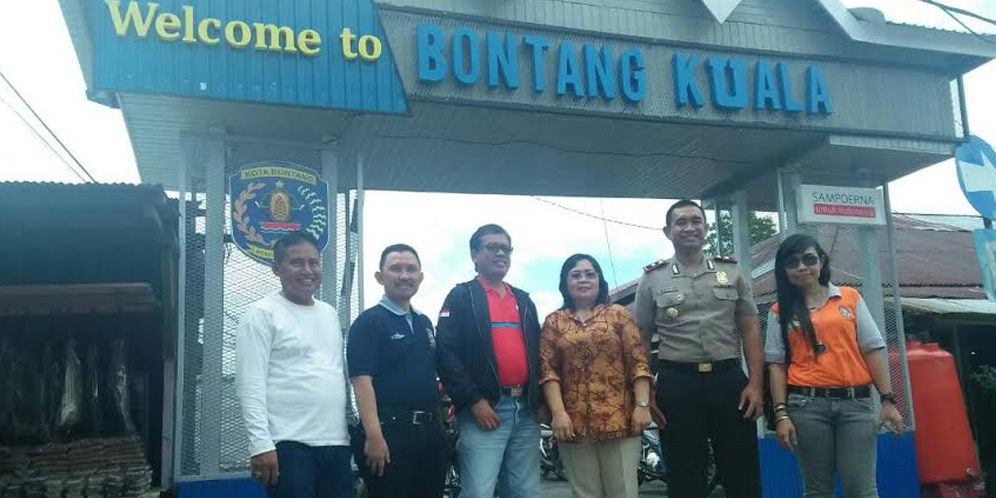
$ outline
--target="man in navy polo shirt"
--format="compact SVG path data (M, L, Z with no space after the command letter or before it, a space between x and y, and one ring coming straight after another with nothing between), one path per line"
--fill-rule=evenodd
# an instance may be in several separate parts
M380 303L359 315L349 330L348 367L361 417L363 434L356 442L362 441L362 458L357 448L358 461L371 498L434 498L442 495L448 459L445 437L437 416L439 393L435 370L435 343L433 326L428 318L411 307L410 300L416 294L423 279L419 257L414 248L404 244L394 244L383 250L375 277L384 288L385 294Z

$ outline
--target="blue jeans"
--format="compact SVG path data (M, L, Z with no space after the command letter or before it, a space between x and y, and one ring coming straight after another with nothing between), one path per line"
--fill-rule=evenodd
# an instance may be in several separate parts
M846 498L877 498L876 473L878 430L877 424L878 412L875 402L870 398L854 399L833 399L813 397L790 393L787 400L789 413L796 428L798 441L797 458L804 485L804 498L829 498L834 496L834 470L839 473L843 494Z
M269 498L353 498L353 476L351 466L351 452L349 446L329 446L315 447L292 441L281 441L276 444L279 476L276 484L268 487Z
M540 466L539 449L540 430L538 422L526 399L503 396L494 408L500 422L496 429L489 431L480 428L469 408L461 410L457 415L460 433L457 448L460 466L461 484L460 498L493 498L496 483L502 498L534 498L539 496Z

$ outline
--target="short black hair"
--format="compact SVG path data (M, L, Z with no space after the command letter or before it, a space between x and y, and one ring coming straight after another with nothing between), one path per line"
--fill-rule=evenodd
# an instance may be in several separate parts
M567 280L569 273L580 261L585 260L589 261L598 275L599 289L595 304L609 304L608 289L608 284L604 277L601 267L592 255L578 253L571 256L566 260L561 269L559 289L564 300L562 309L575 310L575 305L568 291L567 284Z
M417 262L421 266L420 258L416 250L409 245L401 243L397 243L388 246L382 251L379 262L378 268L383 270L386 259L389 254L395 252L408 252L414 255Z
M309 233L304 231L296 231L287 234L278 239L273 246L274 256L274 263L280 263L286 256L287 250L289 247L305 243L312 245L319 253L321 253L317 239Z
M472 253L477 252L481 248L483 236L491 234L500 234L504 235L509 239L509 243L511 243L511 237L505 229L499 225L495 224L487 224L478 228L473 234L470 239L469 245Z
M670 227L671 225L671 216L673 212L677 209L684 207L693 206L699 209L702 214L703 221L706 221L706 214L704 210L701 205L694 201L689 199L683 199L676 202L670 206L666 213L666 222L665 226Z

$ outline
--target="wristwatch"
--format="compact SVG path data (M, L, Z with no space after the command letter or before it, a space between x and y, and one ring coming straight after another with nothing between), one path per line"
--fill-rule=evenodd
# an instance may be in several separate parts
M895 406L896 404L896 400L893 394L891 392L889 393L884 393L880 395L880 400L882 404L886 403L887 402L892 404Z
M649 408L649 402L645 401L636 401L635 405L637 406L635 407L645 408Z

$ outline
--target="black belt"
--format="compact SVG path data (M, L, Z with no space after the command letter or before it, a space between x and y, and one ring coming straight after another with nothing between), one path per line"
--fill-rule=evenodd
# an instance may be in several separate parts
M740 360L736 358L711 362L679 362L661 359L659 360L661 367L669 369L695 373L707 373L718 372L740 368Z
M845 387L807 387L788 385L788 393L798 394L813 397L837 399L867 398L871 397L871 389L869 385L864 385Z
M398 424L421 425L432 422L437 419L437 415L434 410L417 410L403 409L399 410L391 409L387 410L379 409L378 414L381 424L391 423Z
M518 385L506 386L501 386L500 390L503 396L515 397L519 397L525 394L526 388L526 384L522 384Z

